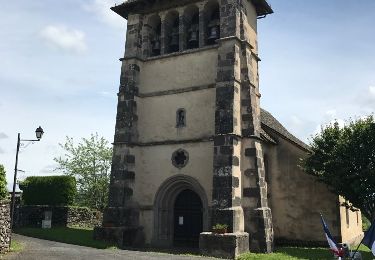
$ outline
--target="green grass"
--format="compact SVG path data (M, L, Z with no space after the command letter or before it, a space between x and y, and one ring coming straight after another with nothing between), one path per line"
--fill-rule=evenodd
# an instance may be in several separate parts
M15 232L16 233L32 237L78 245L86 246L101 249L115 248L114 244L102 241L93 240L93 230L87 228L57 227L49 229L33 228L24 228L16 229ZM291 247L278 247L273 254L261 254L249 253L241 255L237 260L250 260L254 259L275 260L284 260L307 259L311 260L324 259L332 259L332 253L329 252L328 248L313 248ZM369 249L362 245L359 250L361 253L364 260L374 259ZM22 250L22 245L16 241L12 241L12 251L17 251ZM167 251L163 253L181 254L180 253L186 254L187 252Z
M96 248L100 249L115 248L115 244L103 241L93 240L93 229L81 228L57 227L49 229L35 228L21 228L14 230L15 233L27 236L49 240L71 244L84 246Z
M309 260L328 259L333 259L333 255L329 252L328 248L318 248L286 247L281 247L276 249L274 253L270 254L259 254L249 253L241 255L237 260L254 260L258 259L271 260L288 260L305 259ZM367 247L362 245L359 249L362 255L363 260L369 260L373 259L373 255Z
M18 241L13 239L11 242L10 251L11 252L18 252L22 250L23 249L23 245L19 242Z

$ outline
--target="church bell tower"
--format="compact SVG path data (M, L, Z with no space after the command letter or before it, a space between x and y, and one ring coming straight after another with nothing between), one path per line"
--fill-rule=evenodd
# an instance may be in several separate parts
M272 213L268 205L264 163L260 134L261 130L259 94L257 20L273 12L266 0L129 0L110 9L128 20L124 58L120 59L122 63L114 140L114 147L108 205L104 214L103 226L95 230L96 239L116 240L120 245L139 246L199 246L203 254L233 257L246 251L271 252L273 245ZM227 225L227 233L223 235L212 234L212 226L217 224Z

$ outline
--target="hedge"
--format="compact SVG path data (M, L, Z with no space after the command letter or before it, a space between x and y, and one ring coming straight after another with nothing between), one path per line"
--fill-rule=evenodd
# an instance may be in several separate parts
M1 163L0 166L0 200L5 199L7 198L8 194L7 188L6 185L7 184L5 174L6 173L5 170L4 166Z
M68 176L32 176L26 178L19 186L23 192L22 196L22 200L25 205L51 205L55 206L60 205L72 205L76 194L76 181L74 177Z

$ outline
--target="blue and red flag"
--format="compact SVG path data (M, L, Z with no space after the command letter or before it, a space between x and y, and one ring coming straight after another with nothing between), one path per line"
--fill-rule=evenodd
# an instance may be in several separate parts
M343 257L344 255L344 253L341 247L340 249L337 244L333 238L328 228L328 227L323 218L320 214L321 220L325 234L327 240L331 251L337 256L339 257Z

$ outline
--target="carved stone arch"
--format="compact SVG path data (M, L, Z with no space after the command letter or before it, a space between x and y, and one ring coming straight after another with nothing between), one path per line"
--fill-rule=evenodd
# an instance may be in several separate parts
M154 216L153 243L156 246L165 247L169 247L173 245L174 226L173 225L174 221L173 216L174 205L176 198L181 191L188 189L196 193L201 199L203 207L203 230L209 230L209 216L208 201L206 193L204 189L196 179L190 176L181 174L169 178L160 186L155 196L154 204L153 208Z

